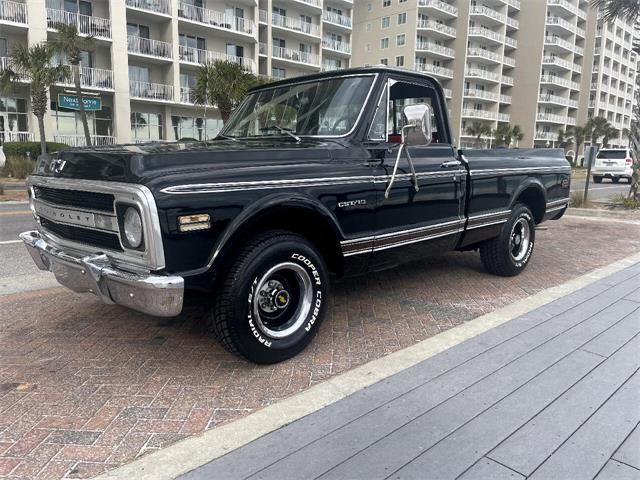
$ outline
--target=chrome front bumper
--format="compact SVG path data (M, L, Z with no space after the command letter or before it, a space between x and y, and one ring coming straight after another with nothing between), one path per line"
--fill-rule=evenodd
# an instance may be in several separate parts
M115 268L105 254L99 254L82 257L76 257L66 253L49 243L45 237L36 231L28 231L19 235L39 269L53 272L59 283L75 292L96 294L104 303L113 303L155 316L169 317L178 315L182 310L184 291L184 281L183 277L131 273Z

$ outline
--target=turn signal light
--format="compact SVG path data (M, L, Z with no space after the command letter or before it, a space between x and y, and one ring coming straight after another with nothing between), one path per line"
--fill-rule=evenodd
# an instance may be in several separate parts
M631 158L626 158L625 160L625 164L628 165L632 165L633 162Z
M211 228L210 219L210 214L195 214L193 215L178 216L179 231L184 232L188 232L202 230L207 230Z

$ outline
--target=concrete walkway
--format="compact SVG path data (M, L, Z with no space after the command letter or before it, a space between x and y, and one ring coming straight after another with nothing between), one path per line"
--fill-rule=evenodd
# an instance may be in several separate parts
M256 440L186 474L181 479L369 479L523 479L640 479L640 262L475 337Z

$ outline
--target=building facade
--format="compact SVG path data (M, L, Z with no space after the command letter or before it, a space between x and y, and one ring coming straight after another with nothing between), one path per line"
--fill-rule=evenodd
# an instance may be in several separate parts
M386 64L427 72L439 79L449 100L451 122L457 144L463 147L491 146L495 142L492 135L481 135L474 132L476 125L483 125L493 131L501 124L519 125L524 136L519 147L554 147L567 129L583 124L593 115L605 115L620 132L629 127L637 64L636 57L630 49L633 33L632 25L618 19L613 27L602 26L602 19L586 0L367 0L355 3L353 65ZM612 101L616 108L596 109L591 99L602 99L608 106ZM611 49L611 54L598 54L597 45ZM626 139L620 138L613 144L623 144ZM599 94L602 88L606 89L605 97ZM612 80L614 74L625 78ZM620 86L621 80L624 84L624 97ZM615 96L610 93L612 82Z
M96 46L92 52L84 52L81 68L83 91L101 101L100 110L88 113L93 144L105 144L188 138L212 138L223 125L216 108L195 106L192 91L200 64L219 59L239 63L255 74L273 77L287 77L351 66L352 0L236 0L232 2L217 0L34 0L18 1L0 0L0 69L9 64L12 47L17 44L31 45L46 41L56 35L56 26L61 23L75 24L81 34L93 36ZM6 141L38 139L36 120L30 113L28 84L24 83L0 98L0 136ZM60 95L71 94L70 85L62 83L51 89L51 108L45 120L45 128L49 139L72 145L82 145L85 141L78 113L62 106ZM66 63L63 55L58 61Z

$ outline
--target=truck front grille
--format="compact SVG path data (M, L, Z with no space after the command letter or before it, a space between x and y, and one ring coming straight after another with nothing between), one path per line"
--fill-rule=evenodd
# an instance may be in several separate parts
M58 223L40 216L40 223L43 228L64 239L71 239L77 242L102 248L118 251L123 251L117 234L95 230Z
M35 197L40 200L53 204L69 207L74 207L83 210L89 210L114 213L114 195L110 194L75 190L59 189L42 186L34 186Z

